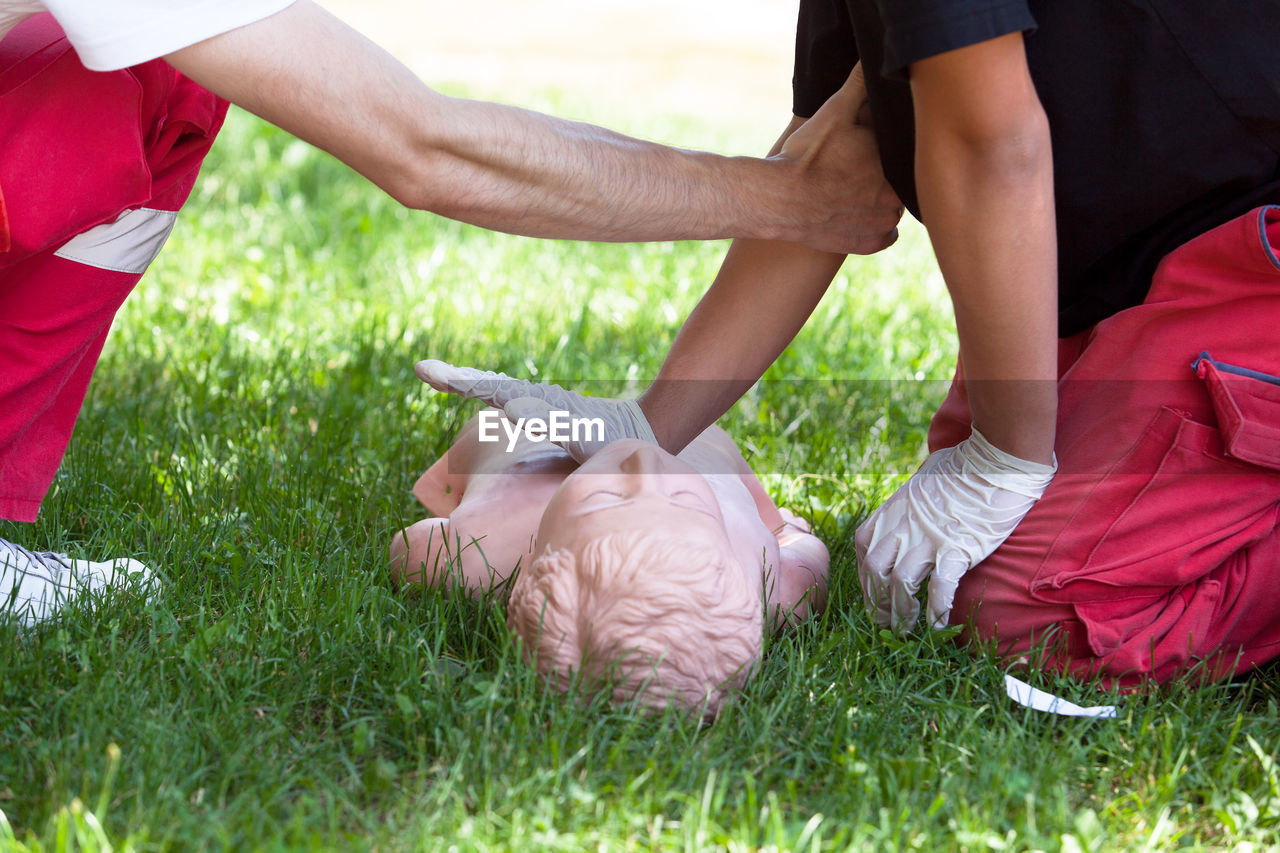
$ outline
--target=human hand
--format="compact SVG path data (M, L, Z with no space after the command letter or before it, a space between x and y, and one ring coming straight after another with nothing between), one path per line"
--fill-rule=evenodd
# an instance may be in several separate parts
M928 599L929 623L935 630L946 626L958 582L965 573L995 550L1012 532L1049 485L1057 467L1023 460L996 448L974 428L971 437L954 446L931 453L918 471L859 527L854 538L859 575L866 602L877 624L905 633L914 628L920 608L914 594L930 572Z
M897 226L903 214L903 206L884 176L872 127L862 67L859 61L841 89L784 141L778 156L796 162L803 168L806 180L811 183L814 206L830 212L830 227L803 241L813 248L837 253L870 254L891 246L898 239Z
M625 438L637 438L657 444L651 427L636 401L588 397L551 383L535 383L509 377L502 373L455 366L430 358L416 364L415 371L420 379L438 391L480 400L503 411L508 419L518 424L524 419L539 418L549 423L553 412L565 412L570 419L597 419L604 429L588 428L570 431L570 440L553 440L579 462L583 462L608 443Z

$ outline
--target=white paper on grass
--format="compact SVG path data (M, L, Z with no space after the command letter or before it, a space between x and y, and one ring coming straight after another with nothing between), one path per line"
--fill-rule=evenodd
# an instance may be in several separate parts
M1006 692L1010 698L1022 705L1037 710L1067 716L1102 718L1115 718L1117 707L1108 705L1100 706L1082 707L1062 698L1036 688L1012 676L1005 674Z

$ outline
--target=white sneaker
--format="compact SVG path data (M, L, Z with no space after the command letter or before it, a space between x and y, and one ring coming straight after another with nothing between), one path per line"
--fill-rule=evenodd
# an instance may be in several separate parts
M155 578L150 569L136 560L124 558L101 562L74 560L63 554L48 552L33 552L0 538L0 618L16 617L29 626L54 618L63 607L86 593L97 593L131 584L149 595Z

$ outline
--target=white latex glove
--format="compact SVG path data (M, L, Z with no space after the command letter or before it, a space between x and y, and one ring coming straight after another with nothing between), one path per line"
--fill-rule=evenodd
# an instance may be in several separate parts
M438 391L480 400L503 411L512 422L535 417L548 420L552 411L563 411L575 418L598 418L604 425L603 440L597 440L598 430L580 430L578 441L557 442L578 462L583 462L607 444L618 439L635 438L657 444L657 439L636 401L588 397L551 383L535 383L509 377L502 373L455 366L434 359L418 362L414 368L419 378Z
M919 470L857 529L855 543L859 575L867 605L878 625L906 633L916 625L919 607L915 594L926 577L930 576L928 592L929 623L935 630L946 626L959 579L1004 542L1051 482L1057 466L1026 461L999 450L974 428L971 437L953 447L936 451L928 457Z

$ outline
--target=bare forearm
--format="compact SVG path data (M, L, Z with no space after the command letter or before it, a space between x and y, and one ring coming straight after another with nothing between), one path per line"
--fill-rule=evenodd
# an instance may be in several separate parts
M656 379L639 402L661 446L676 453L730 408L760 377L797 334L822 297L845 257L793 244L735 240L714 283L682 327Z
M635 241L669 239L715 239L745 235L799 239L804 229L800 215L791 223L782 222L776 211L800 207L795 197L800 167L790 161L724 156L672 148L628 137L593 125L572 122L521 109L477 101L451 100L435 121L436 137L422 142L416 161L422 165L421 181L409 203L457 219L508 232L537 236L610 241Z
M967 390L975 425L997 446L1023 458L1047 462L1052 450L1056 402L1056 290L1051 192L1038 175L1010 176L986 171L982 159L960 156L936 156L921 176L935 168L948 172L948 180L921 195L921 205L943 274L952 293Z
M654 383L638 401L661 446L676 453L729 409L773 363L806 322L844 260L844 255L824 252L793 243L735 240L712 286L684 324ZM853 122L867 102L860 66L839 91L810 122L793 116L769 154L774 155L801 139L827 134L842 122ZM873 145L844 152L860 166L860 179L852 188L858 203L879 211L882 229L891 229L894 239L901 208L880 171L877 149Z
M1051 459L1056 415L1057 269L1051 147L1047 122L1028 78L1023 89L1009 84L999 116L988 122L969 113L956 122L947 109L957 100L953 93L921 91L932 78L915 74L913 81L917 113L917 180L922 214L953 301L966 385L975 426L998 447L1024 459L1046 462Z
M701 239L736 237L795 240L841 251L872 252L887 244L879 213L851 205L839 175L847 157L809 157L802 151L768 159L726 157L664 147L591 126L502 105L450 98L432 90L387 53L308 0L303 0L264 20L188 47L166 57L177 69L218 94L335 155L407 205L498 230L533 236L604 240ZM867 144L866 135L846 129L839 137L849 148Z

